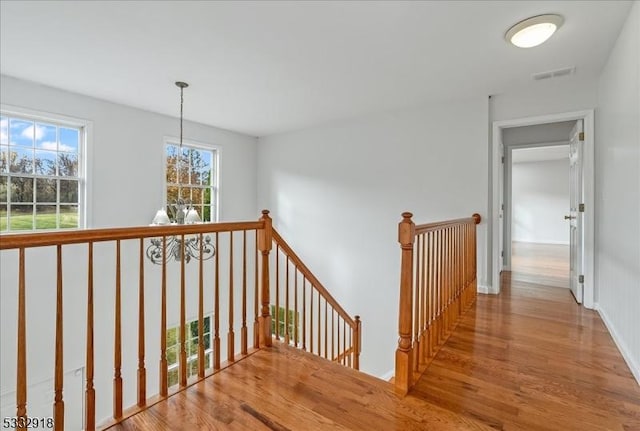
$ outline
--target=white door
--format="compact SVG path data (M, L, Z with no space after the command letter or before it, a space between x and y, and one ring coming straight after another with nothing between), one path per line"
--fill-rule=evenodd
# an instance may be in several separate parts
M498 272L498 279L496 283L499 288L501 283L501 274L504 269L505 242L504 231L504 189L505 154L504 146L501 138L500 140L499 149L501 159L501 163L498 175L498 181L500 193L499 214L499 255L497 259L499 261Z
M579 304L583 302L583 293L584 239L583 221L584 211L583 204L584 200L582 178L583 180L583 147L584 143L583 124L583 120L578 120L571 133L570 144L570 214L564 218L569 220L570 224L570 289L576 300Z

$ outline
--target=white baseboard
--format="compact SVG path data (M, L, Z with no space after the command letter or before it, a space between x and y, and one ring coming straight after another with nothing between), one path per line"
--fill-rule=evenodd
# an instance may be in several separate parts
M483 285L478 285L477 287L477 291L478 293L487 294L498 294L499 292L491 286Z
M632 356L623 340L621 339L616 331L614 326L605 311L601 309L598 303L594 304L594 309L597 310L616 345L628 366L631 372L640 386L640 364Z
M395 373L395 369L393 369L391 370L379 377L381 379L387 382L392 378L394 377Z

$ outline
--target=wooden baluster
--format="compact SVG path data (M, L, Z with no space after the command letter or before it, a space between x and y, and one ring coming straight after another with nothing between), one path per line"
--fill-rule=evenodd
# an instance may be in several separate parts
M401 263L400 298L399 307L399 335L398 346L396 351L395 372L395 381L396 387L400 393L406 394L413 383L413 378L412 374L413 368L413 358L411 340L412 330L412 312L413 306L412 302L413 272L413 248L415 236L415 225L411 219L412 213L406 212L402 214L403 219L399 224L399 234L398 239L402 250Z
M241 339L241 355L247 355L248 351L248 340L247 317L247 233L245 229L243 232L243 257L242 280L242 316Z
M413 282L414 300L414 312L413 319L414 317L413 328L413 354L414 352L413 363L414 371L418 372L420 360L419 356L420 346L419 334L420 326L420 288L419 288L421 281L421 240L422 236L418 234L417 239L414 267L415 273Z
M447 227L444 231L444 244L443 248L444 254L444 266L445 270L444 275L445 276L443 304L444 307L443 312L443 317L444 321L443 328L443 342L444 344L448 331L448 325L449 323L448 318L448 314L450 279L450 257L449 234L449 230Z
M122 417L122 406L123 402L122 393L122 378L121 374L122 360L121 320L121 240L116 240L116 269L115 292L115 300L114 357L114 368L113 391L113 416L116 420Z
M299 332L298 327L299 322L298 315L298 270L296 266L294 269L294 318L293 316L294 322L293 321L294 329L294 335L293 333L294 341L294 347L298 347Z
M289 289L290 280L289 279L289 266L290 268L289 256L286 256L285 286L285 301L284 322L285 326L284 331L285 329L284 339L286 344L290 344L290 330L289 326L290 322ZM277 323L280 321L276 321Z
M430 343L431 357L435 352L435 347L437 343L437 264L437 231L429 231L430 239L431 258L430 267L431 274L430 277L430 295L431 303L430 308L431 320Z
M449 253L450 249L449 244L449 231L446 227L444 230L444 243L443 247L444 257L444 275L445 279L443 293L443 343L444 343L448 329L448 320L447 316L448 308L448 298L450 278L450 266Z
M255 234L255 248L254 271L254 324L253 328L254 348L258 349L260 340L259 335L260 331L259 330L259 292L258 285L259 287L258 279L259 281L258 270L259 257L258 246L258 232L256 229Z
M64 372L63 369L63 280L62 257L62 246L57 244L57 278L56 301L56 324L55 347L55 365L54 398L54 404L53 408L54 414L54 429L57 431L64 431L64 412L63 389Z
M90 431L95 431L95 400L94 377L94 309L93 286L93 242L88 242L88 282L87 313L86 353L86 364L85 417L85 430Z
M199 257L198 262L199 266L198 279L198 376L200 379L204 378L205 372L205 355L204 332L204 259L203 255L204 251L204 241L203 234L199 233Z
M139 244L139 292L138 328L138 358L137 381L137 405L141 407L146 405L146 378L145 355L145 309L144 286L144 261L145 257L144 250L144 239L140 237Z
M331 359L332 361L336 359L335 352L334 344L335 320L335 311L333 307L331 309ZM340 354L340 346L339 327L338 329L337 339L338 353L338 358Z
M439 229L438 234L439 238L438 239L438 289L438 346L440 345L443 338L444 318L443 314L444 308L444 286L446 281L445 274L445 269L444 236L444 231Z
M162 240L163 246L163 256L161 276L161 315L160 342L161 346L159 372L159 388L161 397L166 397L168 394L168 367L166 349L167 319L167 239L164 235Z
M219 257L220 253L219 242L219 235L217 231L215 234L215 247L216 251L215 256L215 264L214 309L214 370L219 370L221 366L220 351L220 336L219 329L220 325L219 318L219 289L220 285L219 280Z
M306 313L306 279L303 274L302 279L302 349L306 351L306 318L307 320Z
M279 294L280 278L279 273L280 269L279 258L280 252L278 243L276 245L276 249L275 256L276 260L275 267L276 271L275 286L275 300L274 319L275 322L274 329L276 341L280 339L279 334L279 325L280 319L279 312L280 314L279 299Z
M26 286L25 263L25 248L19 248L19 274L18 297L18 317L17 340L17 380L16 399L17 411L16 416L18 424L17 430L26 430L27 420L27 387L26 344Z
M269 307L270 300L269 277L269 253L272 248L272 221L267 210L263 210L261 220L264 221L264 227L260 232L259 241L259 245L262 255L262 289L261 294L262 298L260 342L261 347L267 347L272 345L271 326L271 319Z
M454 228L450 227L447 231L448 236L447 247L447 253L448 275L447 308L447 339L452 329L452 320L451 311L453 310L453 306L452 301L453 301L454 279L454 261L453 248L454 250L453 241L453 234Z
M343 319L343 338L342 336L343 342L343 353L344 351L343 358L343 365L347 366L346 365L346 357L351 355L347 355L347 345L346 340L347 336L346 325L346 320ZM350 343L349 345L353 348L353 345Z
M355 319L356 326L353 331L352 342L352 346L354 346L354 351L353 368L359 371L359 360L361 348L361 323L360 316L356 314Z
M228 301L229 307L228 320L229 326L228 335L227 356L227 360L232 363L235 359L235 345L234 322L234 285L233 262L234 257L233 254L233 232L229 232L229 249L230 247L229 256L229 296Z
M188 370L186 346L187 345L186 312L186 285L185 262L185 237L183 233L180 242L181 254L180 265L180 319L179 326L180 330L179 343L179 385L184 388L187 384L187 374Z
M322 356L321 343L322 343L321 338L321 297L320 292L318 292L317 323L317 344L318 356Z
M310 282L310 302L309 300L310 306L310 320L309 318L310 325L310 329L309 333L310 337L310 351L313 355L314 351L313 326L314 321L313 317L314 303L314 291L313 286Z
M429 301L428 296L428 281L427 277L428 259L428 255L429 251L427 245L428 233L425 233L421 235L422 237L421 247L422 249L422 274L421 278L422 282L421 286L422 292L422 325L421 348L420 354L421 356L421 364L425 364L428 357L429 348L428 343L430 327L428 309L428 305Z
M324 336L325 334L324 341L324 358L328 360L328 305L326 299L324 303L325 304L324 311Z

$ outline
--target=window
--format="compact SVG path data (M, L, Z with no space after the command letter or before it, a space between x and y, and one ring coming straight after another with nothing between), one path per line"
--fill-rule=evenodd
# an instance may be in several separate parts
M179 144L175 142L167 142L165 148L165 170L167 213L172 214L170 206L178 197L179 190L182 199L190 200L204 222L217 221L217 186L216 181L217 151L183 143L181 156L179 155L180 149Z
M179 364L180 342L179 335L181 327L177 326L167 330L166 336L168 376L168 383L169 387L176 385L179 381ZM198 371L198 319L186 322L186 331L185 338L186 342L187 370L187 377L197 375ZM213 352L211 340L211 315L203 318L203 339L205 351L205 368L212 368L212 352Z
M82 163L84 129L83 125L73 125L66 122L23 116L10 115L0 115L0 231L29 231L45 229L54 229L77 228L82 226L81 202L83 198Z
M283 307L278 307L278 314L277 318L278 330L278 335L283 338L285 334L285 323L288 323L288 331L290 342L298 342L300 334L299 327L299 313L296 313L295 310L288 309L288 316L285 316L286 309ZM270 305L271 321L271 330L272 334L276 334L276 309L275 305Z

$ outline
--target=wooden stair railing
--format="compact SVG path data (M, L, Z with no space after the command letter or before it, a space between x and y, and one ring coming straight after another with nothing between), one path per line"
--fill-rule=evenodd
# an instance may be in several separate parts
M65 412L69 412L63 396L64 353L70 336L77 343L85 339L84 430L108 428L263 348L270 346L273 337L320 356L357 369L359 364L361 320L349 316L272 227L268 211L264 210L259 221L79 230L73 231L0 235L3 264L17 258L16 267L2 267L2 290L9 289L14 274L17 284L16 387L16 430L26 430L29 426L27 369L28 365L53 369L53 417L47 426L59 431L65 429ZM38 327L43 319L51 319L55 334L53 363L38 363L42 358L27 355L28 327ZM182 249L175 262L163 260L159 268L148 260L145 251L151 238L157 238L165 253L170 238L181 239ZM50 283L55 290L55 303L50 314L38 315L38 321L27 322L27 298L34 292L48 292ZM172 310L180 336L177 343L178 374L175 385L169 385L167 333L170 318ZM184 252L185 238L198 238L201 244L208 235L216 251L211 262L199 257L188 262ZM67 325L62 306L71 293L75 298L86 298L86 308L71 310L86 315L86 325ZM28 262L32 248L39 259L50 259L56 263L52 281L37 268L38 262ZM158 385L149 383L146 365L152 361L158 365ZM135 338L136 349L127 349L122 340ZM159 350L150 352L147 348L150 339L156 340ZM77 277L69 277L71 272L84 274L84 285L79 285ZM113 300L113 312L103 303L105 295ZM192 341L194 326L187 323L187 316L193 316L197 334ZM205 311L209 324L210 335L205 341ZM95 359L113 357L108 368L100 367L106 362ZM150 299L159 298L157 310L149 307ZM288 311L280 322L280 303ZM106 388L107 376L112 376L111 391ZM287 264L281 277L281 256ZM136 404L126 409L125 400L131 400ZM135 351L137 357L124 357L129 351ZM272 323L271 309L279 314ZM3 393L8 389L7 382L3 382ZM271 253L273 243L277 253Z
M476 225L481 222L480 214L473 214L472 217L420 225L416 226L412 220L413 214L405 212L399 226L399 241L401 249L401 267L399 313L399 338L396 352L394 380L397 392L403 395L407 394L449 336L461 316L474 302L477 294L476 259Z
M278 323L274 325L274 337L301 349L358 370L361 347L361 321L359 316L351 318L278 233L274 228L273 239L276 249L273 266L275 267L275 279L274 288L270 290L274 296L272 300L273 308L272 319Z

